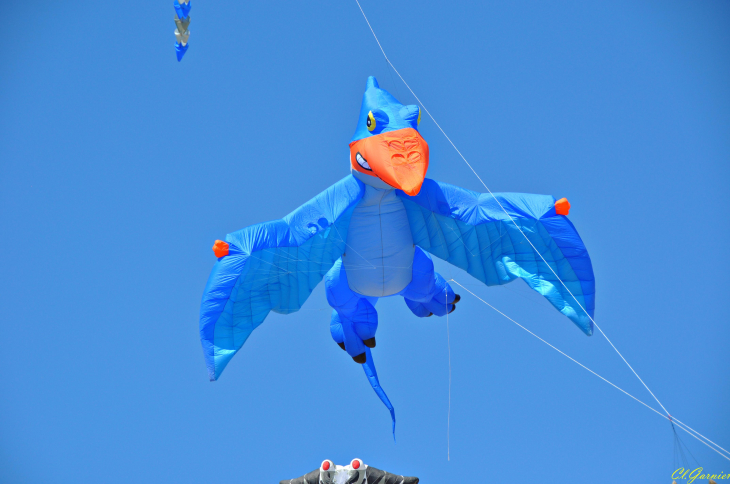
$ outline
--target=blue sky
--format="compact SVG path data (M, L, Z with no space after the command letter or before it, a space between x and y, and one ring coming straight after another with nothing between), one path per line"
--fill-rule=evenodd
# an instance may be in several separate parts
M469 466L476 482L668 482L673 469L673 435L667 422L525 333L468 294L450 319L452 377L450 458L447 462L448 360L445 320L417 320L400 300L381 300L376 359L381 382L396 407L398 442L392 443L389 417L360 370L329 338L329 310L320 284L298 314L269 316L216 383L208 383L197 331L200 296L213 263L212 241L247 225L280 218L348 173L347 144L355 127L366 76L373 75L404 104L416 102L388 68L354 1L290 2L193 1L190 48L182 63L175 61L172 1L46 3L30 0L4 4L4 25L0 35L0 225L1 291L0 480L13 483L279 481L306 473L326 458L345 464L356 456L377 467L421 477L423 483L451 482ZM730 374L727 273L730 269L730 5L726 2L464 2L362 0L362 4L392 61L492 190L551 194L572 201L571 218L590 251L597 280L596 320L673 415L727 448L730 443ZM531 330L650 405L657 406L600 334L588 338L522 282L491 289L440 261L437 267ZM481 191L481 185L429 119L420 128L431 149L430 178ZM700 465L713 472L730 472L730 463L689 437L682 436Z

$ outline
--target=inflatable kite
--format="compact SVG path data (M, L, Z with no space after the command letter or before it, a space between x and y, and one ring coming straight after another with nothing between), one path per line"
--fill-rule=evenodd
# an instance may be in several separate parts
M353 459L350 465L346 466L335 465L332 461L328 460L323 461L320 468L306 474L298 478L289 480L282 480L279 484L396 484L418 484L420 480L416 477L410 477L393 474L365 465L361 459Z
M521 278L588 335L593 334L594 278L590 258L576 230L566 216L570 207L566 199L556 200L553 196L512 193L481 194L425 178L429 162L429 147L417 130L422 113L417 105L404 106L369 77L355 134L350 143L350 174L281 220L255 225L227 235L225 241L216 241L213 250L219 259L212 270L201 302L200 333L210 379L216 380L237 351L271 311L286 314L298 311L324 276L327 300L333 309L329 326L333 340L363 367L370 384L391 413L395 429L394 409L379 383L372 356L378 322L376 303L381 297L400 296L416 317L443 316L453 311L460 299L441 275L435 272L431 254L459 267L488 286L501 285Z
M175 32L174 32L176 39L175 49L178 62L180 62L188 49L188 40L190 35L189 26L191 20L189 14L191 7L190 0L174 0L174 7L176 15L174 19L176 26Z

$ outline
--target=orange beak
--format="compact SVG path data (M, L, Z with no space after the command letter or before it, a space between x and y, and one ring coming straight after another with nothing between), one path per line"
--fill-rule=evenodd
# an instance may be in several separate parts
M405 128L376 135L355 141L350 144L351 160L351 165L354 170L364 174L377 177L387 184L402 191L411 196L418 195L428 169L429 151L427 143L414 128Z

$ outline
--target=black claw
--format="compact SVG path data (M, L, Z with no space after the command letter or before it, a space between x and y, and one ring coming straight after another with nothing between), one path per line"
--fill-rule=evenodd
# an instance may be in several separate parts
M363 340L364 345L369 348L374 348L376 345L375 337L372 337L372 338L365 340Z
M451 311L449 311L449 314L454 312L456 308L456 305L453 305L453 307Z
M459 302L460 300L461 299L459 294L455 294L455 297L453 302L451 303L454 304L455 304Z
M432 312L430 313L428 313L430 314L425 317L429 317L433 316L433 314Z
M346 350L344 342L340 343L337 343L339 347L343 350Z
M362 364L366 363L367 359L366 353L362 353L354 357L352 357L354 361L360 364Z

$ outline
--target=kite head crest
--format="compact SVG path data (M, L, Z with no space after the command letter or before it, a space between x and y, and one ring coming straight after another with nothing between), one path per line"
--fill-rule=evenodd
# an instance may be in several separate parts
M375 77L370 76L367 81L356 131L350 143L350 161L353 175L365 183L380 188L396 188L412 196L418 194L427 172L429 152L428 145L418 132L421 115L420 106L412 105L404 106L385 90L380 88Z

